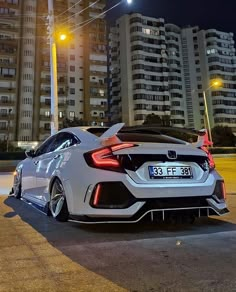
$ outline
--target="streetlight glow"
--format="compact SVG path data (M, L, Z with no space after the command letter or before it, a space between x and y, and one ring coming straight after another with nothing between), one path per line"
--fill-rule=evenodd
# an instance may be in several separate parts
M210 87L209 86L209 90L211 87L221 87L223 84L222 80L218 79L217 80L213 80Z
M132 0L127 0L127 4L130 4L128 5L132 4Z
M60 34L60 40L62 41L66 40L67 36L66 34Z

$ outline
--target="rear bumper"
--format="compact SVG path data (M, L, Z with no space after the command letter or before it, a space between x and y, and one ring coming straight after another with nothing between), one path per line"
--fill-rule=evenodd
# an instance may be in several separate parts
M170 213L182 213L196 217L215 215L223 215L229 212L226 205L225 198L224 180L215 172L205 183L190 185L186 186L179 183L177 187L175 184L157 185L152 185L151 188L136 184L135 189L132 185L127 186L127 181L119 181L99 182L94 185L90 185L86 193L83 206L78 212L71 212L71 218L83 222L99 223L120 222L135 223L148 216L152 218L156 216L162 220L169 216ZM139 194L142 189L142 196L137 196L137 191Z
M200 217L207 216L216 215L220 216L228 213L229 211L225 202L223 199L219 201L214 195L206 197L188 197L172 198L148 199L144 202L139 201L134 204L130 207L125 209L102 209L96 210L97 213L93 212L84 216L71 215L71 219L85 223L136 223L140 221L145 218L148 218L152 221L157 219L158 220L164 221L168 218L173 215Z

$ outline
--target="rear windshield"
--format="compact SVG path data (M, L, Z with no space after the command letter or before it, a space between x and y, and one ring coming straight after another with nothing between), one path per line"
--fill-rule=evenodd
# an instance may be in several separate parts
M127 127L121 129L119 133L117 135L120 139L122 141L129 142L127 141L134 142L141 142L160 143L164 143L181 144L185 144L187 143L184 141L192 142L188 139L185 138L187 137L183 135L177 136L173 135L173 137L168 136L169 132L167 135L163 134L156 130L145 128L147 129L133 129L131 130ZM93 127L86 129L89 132L99 137L109 128L107 127ZM182 137L184 139L181 141ZM172 134L176 132L171 133Z
M121 132L117 134L117 135L120 140L126 142L142 142L157 143L161 143L180 144L186 144L186 142L185 141L181 141L177 139L167 136L159 134L153 134L135 133L121 133Z

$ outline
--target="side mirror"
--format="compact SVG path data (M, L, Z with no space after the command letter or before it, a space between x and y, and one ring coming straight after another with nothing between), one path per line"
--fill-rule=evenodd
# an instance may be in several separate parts
M30 150L25 151L25 153L26 157L31 158L35 157L35 150L32 149Z

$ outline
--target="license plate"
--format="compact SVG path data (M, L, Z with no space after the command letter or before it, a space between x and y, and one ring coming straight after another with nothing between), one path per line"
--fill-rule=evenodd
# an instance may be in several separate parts
M192 178L192 170L190 166L168 166L170 167L164 166L149 166L149 174L151 179L157 179L176 178Z

